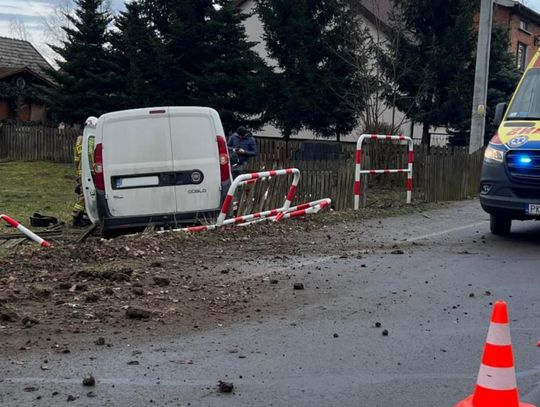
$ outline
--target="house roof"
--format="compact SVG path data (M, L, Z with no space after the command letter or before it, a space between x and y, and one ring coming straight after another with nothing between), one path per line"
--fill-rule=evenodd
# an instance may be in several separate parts
M505 7L513 9L518 14L535 21L536 23L540 23L540 14L534 10L527 6L521 2L516 0L494 0L495 4Z
M31 42L4 37L0 37L0 67L4 72L4 76L5 78L6 69L17 70L21 70L27 68L39 76L45 79L50 80L44 69L53 68L33 46Z

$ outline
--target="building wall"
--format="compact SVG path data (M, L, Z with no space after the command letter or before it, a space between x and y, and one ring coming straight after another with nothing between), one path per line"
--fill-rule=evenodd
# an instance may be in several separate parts
M494 22L504 27L508 30L510 39L510 52L514 57L517 65L518 57L518 44L520 43L526 46L527 50L525 58L525 66L529 63L532 58L539 48L538 42L535 43L535 36L540 35L540 16L536 15L532 12L527 12L521 7L506 7L502 5L494 4ZM528 26L526 31L520 28L520 23L522 20L526 22Z
M9 105L8 101L4 100L0 100L0 120L9 119L10 111Z
M271 66L277 66L277 62L269 57L264 45L264 41L263 37L264 31L262 23L255 13L255 2L251 0L243 3L240 7L243 12L250 14L249 18L245 20L245 25L248 39L258 43L253 49ZM401 123L401 134L421 139L422 127L416 124L411 127L411 123L402 112L388 107L383 107L382 112L382 121L391 124L394 117L394 123ZM258 136L269 137L281 137L280 130L270 125L265 127L256 133ZM366 20L365 22L367 26L373 34L381 36L381 42L386 40L383 33L379 30L373 24ZM362 126L361 126L350 134L342 138L345 141L355 141L362 132ZM305 139L313 139L317 137L310 131L300 131L294 138ZM436 144L444 144L445 136L445 129L433 129L433 133L442 134L444 136L434 139ZM364 0L367 5L369 1L374 2L374 0Z
M11 105L7 100L0 100L0 120L7 119L18 120L24 122L31 121L41 123L46 120L45 108L43 103L39 103L26 101L21 102L16 108L10 108L14 102L13 100ZM39 85L45 85L44 81L36 80L35 76L25 73L7 77L1 80L8 83L14 83L17 78L21 77L25 80L26 86Z

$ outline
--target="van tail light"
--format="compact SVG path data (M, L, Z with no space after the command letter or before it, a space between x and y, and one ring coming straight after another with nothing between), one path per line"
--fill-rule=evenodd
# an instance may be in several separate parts
M217 136L216 138L218 147L219 159L221 179L222 182L226 181L230 179L230 164L228 150L225 138L222 136Z
M93 167L94 171L94 184L97 190L105 190L103 158L102 143L96 145L94 152L94 163Z

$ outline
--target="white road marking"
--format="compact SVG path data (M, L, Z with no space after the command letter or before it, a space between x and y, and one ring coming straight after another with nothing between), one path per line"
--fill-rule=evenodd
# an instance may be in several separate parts
M449 229L438 232L433 233L412 238L409 238L404 241L408 242L412 242L426 239L439 236L456 232L476 227L483 226L490 223L488 222L490 221L482 221L484 222L480 222L473 224L463 226Z

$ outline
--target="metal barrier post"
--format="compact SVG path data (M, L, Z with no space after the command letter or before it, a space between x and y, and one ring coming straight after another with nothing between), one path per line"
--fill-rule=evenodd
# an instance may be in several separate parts
M233 182L230 187L221 209L220 213L217 220L216 225L218 227L223 225L232 202L235 191L240 184L247 181L283 175L293 174L294 177L284 203L280 209L284 209L286 212L290 207L291 203L294 198L298 184L300 180L300 171L295 168L289 168L289 169L265 171L256 173L239 175Z
M29 238L43 247L50 247L50 243L40 237L22 225L17 221L6 215L0 213L0 218L7 222L10 226L17 229Z
M378 174L401 173L406 173L407 175L406 187L407 193L407 204L410 204L412 200L413 178L414 146L413 140L409 137L398 135L400 136L390 135L378 135L362 134L358 140L357 145L355 161L355 180L353 193L354 195L354 209L357 210L360 208L360 197L361 185L360 180L361 174ZM384 169L380 170L376 169L362 170L362 146L365 139L377 140L396 141L406 141L408 144L408 165L407 169Z

